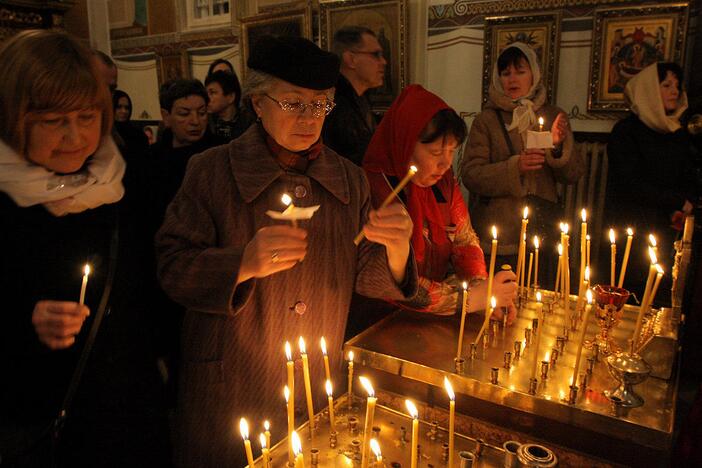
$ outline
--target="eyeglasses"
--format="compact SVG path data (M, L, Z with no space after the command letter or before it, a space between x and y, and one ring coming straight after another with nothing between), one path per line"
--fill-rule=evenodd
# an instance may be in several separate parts
M359 54L364 54L369 55L373 57L377 60L380 60L384 58L383 50L369 51L359 51L351 50L351 52Z
M328 100L321 100L306 104L299 102L293 102L285 100L279 101L264 92L264 95L279 105L280 108L285 112L303 115L309 107L313 117L320 118L330 113L336 105L334 101Z

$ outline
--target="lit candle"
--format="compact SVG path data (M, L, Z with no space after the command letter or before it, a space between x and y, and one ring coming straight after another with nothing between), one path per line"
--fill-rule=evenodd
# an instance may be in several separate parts
M297 432L293 431L292 436L292 443L295 456L294 464L294 468L305 468L304 462L301 441Z
M448 448L449 452L448 457L448 467L453 467L454 451L454 442L455 420L455 395L452 386L446 376L444 379L444 385L449 398L449 437L448 442L449 446Z
M418 462L418 446L419 428L418 411L416 407L413 402L408 399L406 401L406 406L410 415L412 418L412 434L411 457L411 468L417 468Z
M328 398L330 429L333 431L335 427L335 423L334 410L333 400L332 385L330 380L326 380L325 387Z
M465 281L462 283L463 289L462 308L461 317L461 321L459 331L456 359L461 359L463 343L463 338L465 322L467 311L467 289L468 285Z
M354 359L354 355L353 351L348 351L348 381L347 400L349 410L351 409L352 405L353 396L352 392L353 372Z
M376 459L376 464L377 462L379 467L382 462L382 456L380 448L378 441L374 438L370 440L370 446L373 453Z
M267 441L266 436L265 434L261 433L259 437L260 445L261 443L262 454L263 466L264 468L268 468L269 466L269 445L267 445Z
M590 268L586 267L584 278L581 287L576 304L576 315L579 314L585 300L585 291L589 290Z
M266 445L270 450L271 444L271 443L270 422L267 420L264 421L264 433L266 440Z
M558 261L557 268L556 279L554 287L554 293L557 293L560 289L560 281L562 269L562 261L563 247L561 243L558 243L557 247L558 255Z
M305 389L309 421L310 437L311 439L314 426L314 413L311 388L308 357L306 351L304 339L300 336L298 342L303 364L303 374Z
M293 466L294 460L294 449L292 443L292 435L294 432L295 427L294 416L294 409L292 396L289 387L285 385L284 390L284 395L286 403L287 411L288 437L288 464Z
M483 324L474 342L476 346L480 343L480 340L487 329L488 323L489 325L489 320L496 306L496 299L493 295L488 303L489 305L484 319Z
M529 260L527 274L527 298L529 294L529 290L531 287L531 276L534 257L534 252L530 252L529 255Z
M83 274L82 284L80 292L79 303L81 305L83 305L85 300L85 296L87 288L88 278L91 271L89 264L84 265L84 276Z
M324 363L326 380L331 380L330 371L329 360L327 352L326 342L324 337L322 337L320 341L320 344L323 355L323 359Z
M533 239L535 250L534 273L534 279L533 286L535 289L538 288L539 283L538 281L539 259L539 249L540 245L539 238L535 235Z
M295 208L295 206L292 202L292 198L287 194L283 194L281 198L282 202L288 207L283 211L283 214L289 213L291 211ZM292 227L297 227L297 220L293 219L291 221Z
M590 266L591 265L590 260L590 252L591 240L590 235L587 235L586 238L586 249L587 253L586 255L587 259L587 263L586 266Z
M537 307L538 327L534 351L534 358L531 376L531 379L535 379L538 360L538 354L539 348L542 332L545 327L543 317L543 311L542 296L540 291L536 292Z
M362 468L367 468L369 461L369 443L372 430L375 408L377 399L374 395L374 390L370 381L365 377L362 376L358 378L368 394L364 430L364 434L362 448Z
M494 277L494 271L496 259L497 245L498 244L497 237L497 229L493 224L492 229L492 235L493 237L491 247L491 254L489 272L487 288L486 301L486 314L488 309L487 303L492 294L492 284Z
M653 234L649 234L649 237L648 235L650 246L652 247L653 251L656 256L658 255L657 245L657 241L654 235Z
M620 272L619 280L617 286L622 289L624 280L628 263L631 248L633 237L633 231L629 226L626 231L627 231L627 239L623 261Z
M539 131L542 132L543 130L544 121L543 117L539 117L538 119L539 125Z
M581 218L580 247L580 265L579 288L579 295L585 293L580 290L586 289L583 285L586 263L586 247L587 225L587 212L584 207L581 211Z
M584 314L582 327L578 341L578 345L574 369L572 379L572 385L577 385L577 380L579 368L584 341L585 336L588 326L588 322L589 316L592 306L592 302L593 298L591 290L587 289L586 295L587 299L587 303Z
M248 424L245 418L241 418L239 426L242 438L243 438L248 465L250 468L254 468L254 461L252 451L251 444L249 440L249 431Z
M661 264L656 264L656 266L657 272L656 277L651 294L650 295L649 302L648 306L650 307L653 303L664 272L663 268L659 265Z
M562 277L564 280L564 303L565 317L569 317L570 305L570 280L569 257L569 225L565 222L563 225L563 266Z
M616 283L616 279L615 275L616 267L616 249L615 234L614 230L610 228L609 233L609 237L611 245L611 281L610 283L613 287Z
M517 283L521 285L521 266L525 259L525 252L522 244L522 240L526 235L526 231L528 223L529 222L528 217L529 211L528 206L525 206L523 210L523 216L521 224L521 228L519 240L519 244L517 265L516 269L517 279Z
M523 292L526 280L525 270L526 266L526 233L520 241L520 246L524 251L523 260L521 264L521 269L520 282L518 285L518 292Z
M383 202L378 209L382 209L389 205L390 203L399 193L410 181L418 171L417 166L411 165L406 175L395 188L386 198ZM354 244L358 245L365 236L365 235L362 229L354 239Z
M633 337L633 342L637 345L641 331L643 315L648 303L649 298L654 278L657 271L656 267L657 261L656 255L652 247L649 247L649 254L651 262L649 270L649 274L646 283L642 301L640 306Z
M287 377L287 387L289 390L289 417L292 416L292 422L290 430L294 429L295 426L294 421L294 412L291 411L294 407L295 393L294 370L294 362L292 358L292 351L290 343L287 340L284 345L287 362L286 361ZM290 454L292 454L292 449L290 449ZM288 401L287 397L285 401Z

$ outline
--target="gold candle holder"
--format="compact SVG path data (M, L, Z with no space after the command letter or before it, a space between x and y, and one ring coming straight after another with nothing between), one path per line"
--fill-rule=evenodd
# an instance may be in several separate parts
M533 378L531 378L529 382L529 386L528 393L535 396L538 383L537 379Z
M455 368L455 372L458 374L463 374L464 372L464 368L465 360L462 358L454 358Z
M470 358L471 360L475 360L477 356L477 344L475 343L471 343L470 346Z
M492 367L491 370L491 384L496 385L498 384L499 370L499 368L497 367Z
M525 346L530 346L531 342L532 330L529 328L525 328L525 332L524 330L525 336L525 342L526 342Z
M541 380L546 380L548 379L549 365L549 361L542 361L541 364Z
M516 360L520 359L522 344L522 342L520 341L515 341L514 344L514 359Z
M578 391L578 387L574 385L570 385L570 389L569 393L568 404L573 405L576 403Z
M511 367L512 353L508 351L507 350L504 354L504 359L503 364L505 369L509 369Z

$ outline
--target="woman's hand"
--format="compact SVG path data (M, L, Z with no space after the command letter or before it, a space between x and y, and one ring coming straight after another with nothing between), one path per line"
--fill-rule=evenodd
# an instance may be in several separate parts
M518 167L520 173L524 173L541 169L545 162L545 151L542 149L525 149L519 154Z
M362 229L368 241L376 242L386 247L389 266L395 281L399 284L403 282L409 253L413 224L409 215L403 206L398 203L394 203L382 209L371 211L368 222Z
M502 321L503 314L502 309L506 307L508 316L507 323L511 324L516 316L517 311L514 302L517 296L517 292L516 275L510 271L500 271L494 275L491 295L495 297L497 305L493 313L493 317ZM487 280L484 280L472 287L470 292L469 301L470 312L477 312L485 310L487 303Z
M75 343L75 337L80 331L85 319L89 314L89 308L76 302L64 301L54 301L44 300L36 303L32 315L32 323L40 341L52 350L66 349Z
M277 225L260 228L250 242L246 245L241 263L237 280L237 285L253 278L262 278L291 268L304 259L307 251L307 230L284 225Z
M551 128L552 138L554 146L557 146L563 143L567 136L568 130L568 122L565 113L559 113L555 119L553 123Z

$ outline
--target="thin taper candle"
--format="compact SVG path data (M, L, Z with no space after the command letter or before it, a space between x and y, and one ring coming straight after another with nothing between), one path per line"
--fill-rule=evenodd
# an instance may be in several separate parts
M652 288L654 277L657 271L655 267L657 263L657 257L652 247L649 247L649 255L651 262L642 300L639 311L633 337L632 338L635 348L638 344L638 341L640 336L644 311L647 306L649 296Z
M418 170L416 166L412 165L405 176L389 195L385 199L378 209L382 209L389 205L392 200L396 197L403 188L407 185L417 172ZM354 244L357 245L360 243L365 236L365 235L362 229L354 239Z
M305 467L302 448L301 441L297 432L293 431L292 436L291 437L295 455L294 468L303 468Z
M261 445L263 466L264 468L268 468L270 466L269 463L269 445L267 445L266 439L266 435L262 433L259 436L259 440Z
M270 450L271 444L271 443L270 422L267 420L264 421L264 433L266 440L266 445Z
M539 284L538 280L539 260L539 250L540 244L538 236L534 236L535 255L534 272L534 277L533 288L537 288Z
M362 459L361 468L368 468L369 458L369 454L370 448L369 443L373 425L374 414L376 405L377 399L374 395L374 390L372 385L366 377L361 376L359 379L362 385L366 390L368 394L365 423L364 426L364 432L362 448Z
M617 287L622 288L623 286L625 276L629 258L633 237L633 231L631 228L627 228L627 240L625 248L625 251L621 268L618 282Z
M611 280L610 284L614 286L616 283L616 250L615 233L613 229L609 229L609 237L611 245L611 263L610 268L611 272Z
M84 304L86 291L87 289L88 278L90 274L91 270L91 269L88 263L84 267L84 274L82 280L82 284L80 292L79 300L79 304L82 305Z
M304 339L300 336L298 342L303 365L303 374L309 421L309 425L310 437L312 437L314 426L314 413L310 379L309 362L306 351Z
M559 243L557 248L558 252L558 261L557 268L556 279L554 287L554 293L558 293L560 289L560 281L562 269L562 244Z
M581 211L581 216L582 224L581 222L580 243L580 269L579 284L579 295L585 293L580 291L585 286L583 286L586 263L586 247L587 225L587 212L584 207Z
M419 428L418 411L416 407L413 402L407 399L406 402L406 406L410 415L412 418L412 429L411 462L410 464L411 468L417 468L418 462L418 448Z
M578 341L578 345L576 357L572 379L572 385L577 385L578 380L577 379L584 341L584 340L588 326L588 322L589 316L592 306L592 301L593 299L592 292L589 288L586 293L587 303L585 307L585 311L583 317L583 322Z
M448 457L448 467L453 467L454 454L454 450L455 424L455 395L452 387L447 377L444 377L444 386L448 395L449 399L449 437L448 442L449 446L448 448L449 452Z
M535 379L538 360L538 355L539 347L541 339L542 332L545 327L544 320L542 299L541 292L539 291L536 293L537 307L538 327L536 337L534 352L534 358L531 375L531 379Z
M239 424L241 435L244 441L245 450L247 461L249 468L254 468L254 462L251 445L249 438L248 424L245 418L241 418Z
M320 341L320 345L322 350L325 370L325 374L326 380L331 380L329 361L327 350L326 342L324 337L322 337Z
M281 198L282 202L288 207L283 211L284 214L291 211L296 208L295 207L295 206L292 202L292 198L287 194L283 194ZM292 227L297 228L297 220L295 219L291 219L291 223Z
M461 320L459 331L457 350L456 359L461 359L463 343L463 337L466 317L467 309L467 296L468 294L467 289L468 285L467 282L462 282L463 290Z
M326 392L328 397L329 416L330 424L330 429L333 431L335 428L335 424L334 409L333 398L332 385L330 380L326 380L325 385Z
M289 387L285 385L284 390L284 395L286 402L287 415L288 435L288 463L290 466L294 464L294 448L292 444L292 435L294 431L295 427L294 414L294 409L292 397Z
M348 351L348 376L347 385L348 383L347 392L347 401L348 409L350 410L352 406L353 395L352 393L353 373L354 359L354 355L353 351Z
M528 218L529 210L528 206L525 206L523 210L523 216L521 224L521 228L519 240L518 258L516 270L517 278L517 285L521 284L521 266L525 259L525 254L524 247L522 244L522 240L526 235L526 231L529 220Z
M534 252L530 252L529 255L529 260L527 274L527 295L529 294L528 292L531 287L531 276L533 264L534 254Z

